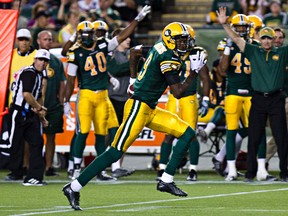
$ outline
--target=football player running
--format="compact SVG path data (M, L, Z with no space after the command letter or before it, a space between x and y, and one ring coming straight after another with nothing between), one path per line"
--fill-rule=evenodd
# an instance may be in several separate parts
M207 114L208 110L210 83L209 70L206 64L200 70L198 74L203 84L203 97L200 109L198 105L197 92L197 88L198 76L193 81L189 88L185 91L180 99L176 99L173 94L169 94L168 99L166 106L166 110L176 114L183 120L188 123L193 130L196 130L198 119L198 107L199 109L199 114L202 118ZM190 71L190 66L198 55L197 53L202 53L207 56L206 50L201 47L195 45L195 31L191 26L187 25L186 26L190 35L190 40L188 52L184 56L185 60L185 64L182 65L181 80L183 81L189 75ZM157 180L160 180L163 173L168 163L170 154L171 154L173 141L175 137L166 133L163 143L162 141L160 152L159 169L157 173ZM197 169L199 158L199 152L200 148L199 143L196 137L194 137L192 143L189 148L189 160L190 158L189 172L187 177L187 181L197 181Z
M195 60L191 66L191 72L184 82L180 81L179 73L181 70L182 62L181 57L187 52L189 39L189 34L187 28L184 24L176 22L168 24L164 29L162 33L162 40L158 41L150 50L144 65L136 78L137 73L135 59L132 52L130 60L133 66L131 72L131 85L134 85L134 93L130 99L125 103L125 111L123 121L118 130L114 140L110 148L94 160L80 175L77 179L64 186L63 191L71 206L76 210L81 210L79 202L80 193L79 192L92 178L121 157L133 143L136 139L144 126L148 127L156 131L168 133L179 139L176 144L171 158L157 186L157 190L170 193L177 196L186 196L188 195L174 184L173 177L177 168L195 136L195 132L187 123L183 121L177 116L169 112L157 107L158 100L169 84L172 93L176 98L180 98L192 82L196 75L206 62L206 55L199 55L195 56Z

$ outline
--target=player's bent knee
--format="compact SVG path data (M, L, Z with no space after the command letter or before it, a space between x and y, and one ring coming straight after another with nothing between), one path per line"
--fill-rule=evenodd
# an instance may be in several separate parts
M189 142L191 141L194 136L195 138L195 130L193 130L190 126L188 127L187 127L186 131L184 133L180 138L188 142Z

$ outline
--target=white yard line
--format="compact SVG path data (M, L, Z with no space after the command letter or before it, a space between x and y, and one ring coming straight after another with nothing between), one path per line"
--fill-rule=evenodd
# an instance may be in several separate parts
M113 208L118 207L143 205L150 204L173 202L188 200L206 199L219 197L238 196L250 194L263 193L271 192L284 191L288 190L288 188L278 188L280 189L264 190L260 190L245 192L239 192L228 194L219 194L204 196L192 197L163 200L157 200L144 202L128 203L122 204L118 204L103 206L99 206L91 207L83 209L84 210L100 209L105 208ZM47 209L43 209L43 211L35 212L31 212L27 213L10 215L11 216L25 216L32 215L51 214L71 211L75 211L74 210L70 208L68 209L62 209L47 211Z

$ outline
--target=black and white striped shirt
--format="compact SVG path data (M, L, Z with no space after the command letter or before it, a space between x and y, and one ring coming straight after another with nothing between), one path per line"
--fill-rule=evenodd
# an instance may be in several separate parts
M28 113L32 108L25 100L23 94L25 92L29 92L32 94L36 101L40 98L42 97L42 81L43 77L47 77L47 73L45 69L43 72L41 72L37 71L34 67L33 65L23 68L23 70L18 73L15 82L13 89L13 94L12 105L23 108L22 109L22 110Z

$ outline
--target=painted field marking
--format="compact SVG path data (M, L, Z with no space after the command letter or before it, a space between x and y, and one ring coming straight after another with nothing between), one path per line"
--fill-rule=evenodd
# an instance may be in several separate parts
M173 202L190 200L205 199L221 197L236 196L251 194L263 193L272 192L283 191L287 191L288 189L288 188L278 188L280 189L264 190L259 190L247 192L239 192L228 194L220 194L204 196L193 197L181 198L165 200L158 200L143 202L130 203L118 204L103 206L101 206L89 207L82 210L89 210L107 208L123 207L128 206L132 206L151 204L163 203L163 202L167 203L168 202ZM33 209L34 212L19 214L9 215L12 216L26 216L33 215L50 214L59 213L63 212L74 211L74 210L70 208L68 209L64 209L47 211L43 211L35 212Z

